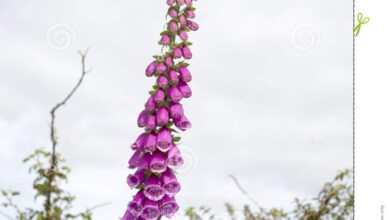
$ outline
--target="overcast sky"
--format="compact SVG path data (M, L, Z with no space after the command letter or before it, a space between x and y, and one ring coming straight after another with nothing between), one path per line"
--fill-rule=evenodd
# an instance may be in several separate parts
M240 206L249 202L227 175L234 174L249 193L264 207L291 207L294 197L313 198L326 180L330 180L339 170L352 167L352 2L336 0L212 0L196 2L200 30L190 35L194 57L191 62L193 98L184 101L184 107L194 127L184 134L182 144L187 163L179 176L183 189L177 197L182 207L208 205L221 212L224 201ZM91 48L86 64L93 69L78 92L65 108L58 112L59 151L63 153L72 171L67 189L78 196L75 206L78 211L107 201L111 204L97 210L94 215L96 220L114 219L122 214L133 192L126 186L127 162L131 154L129 146L141 131L136 125L136 119L146 100L154 80L144 77L145 67L160 49L156 42L163 27L166 10L165 1L42 0L30 1L0 0L0 148L0 188L21 190L23 196L17 201L24 205L34 204L31 183L33 176L28 175L26 165L21 164L21 160L36 148L49 146L49 109L67 94L80 75L79 49ZM66 33L63 39L54 37L59 33Z

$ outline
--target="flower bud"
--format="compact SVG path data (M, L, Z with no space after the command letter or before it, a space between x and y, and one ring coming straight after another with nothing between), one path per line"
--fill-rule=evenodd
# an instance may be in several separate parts
M178 104L171 104L169 110L169 112L171 116L174 120L179 120L183 117L184 113L184 111L182 105L177 103Z
M191 89L190 88L187 83L183 82L184 81L179 81L178 86L178 87L184 98L188 98L191 97L192 93Z
M154 115L150 115L148 118L146 126L147 129L151 131L155 129L156 127L156 116Z
M146 76L149 77L153 76L153 75L155 72L157 68L157 63L158 62L154 61L153 62L149 64L145 72Z
M167 56L165 59L165 62L166 66L171 67L174 65L173 58L171 56Z
M137 122L138 126L138 127L143 128L141 127L145 127L147 121L148 115L146 110L143 110L139 115Z
M180 37L182 41L187 41L188 39L188 35L186 31L184 30L180 30L179 33L179 37Z
M178 70L180 74L180 79L185 82L190 82L192 80L192 76L190 72L187 67L183 66L180 66Z
M150 168L150 164L151 156L149 153L144 153L140 159L139 166L138 165L139 169L146 170Z
M195 14L191 9L187 9L186 8L185 13L187 16L187 17L191 19L195 18Z
M170 79L172 83L177 84L179 82L179 78L177 72L173 70L170 70L168 74Z
M157 84L159 87L163 89L164 88L168 85L168 80L166 76L160 75L157 79Z
M141 150L137 150L132 156L129 160L128 163L128 168L133 169L137 168L140 164L142 156L143 155Z
M164 101L165 97L165 92L163 90L159 89L160 90L157 90L153 96L154 97L154 101L157 103L160 103Z
M174 48L172 51L173 57L177 59L180 59L182 56L183 55L181 49L179 48Z
M176 103L180 102L180 101L183 97L179 89L175 87L174 88L173 86L168 89L169 99L170 97L171 101Z
M150 96L145 105L145 109L149 112L153 112L156 108L156 104L154 100L153 96Z
M178 14L175 8L173 7L171 7L168 12L168 14L171 18L175 18Z
M165 107L161 107L157 112L157 124L160 126L164 126L168 124L169 120L169 115L168 111Z
M185 4L188 6L192 6L192 0L185 0Z
M195 22L188 20L187 23L188 28L193 31L197 31L199 27L199 25Z
M184 5L185 1L184 3L184 0L177 0L177 2L180 6Z
M169 29L174 32L176 32L178 30L178 26L176 22L174 21L170 21L169 24Z
M179 22L181 26L183 26L187 25L187 20L184 15L180 15L179 18Z
M170 6L172 6L175 2L175 0L167 0L167 4Z
M159 63L156 68L156 70L158 73L162 73L166 71L167 70L167 66L163 63Z
M182 51L183 57L188 60L189 59L193 58L192 57L192 54L190 48L187 46L183 46Z
M170 44L171 39L168 35L164 35L161 37L160 44L161 44L166 46Z

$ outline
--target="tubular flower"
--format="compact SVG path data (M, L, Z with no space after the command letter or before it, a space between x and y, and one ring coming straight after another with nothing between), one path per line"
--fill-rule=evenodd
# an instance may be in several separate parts
M139 135L135 142L131 145L131 149L136 150L141 150L143 148L145 141L145 139L147 135L148 134L144 133L140 135Z
M178 149L176 145L174 145L167 153L167 166L172 169L175 170L179 168L183 165L184 161L182 157L179 149Z
M142 191L139 191L133 198L133 200L129 202L127 210L131 215L136 217L140 215L142 213L143 207L143 203L146 198L145 197Z
M129 174L127 178L127 182L130 188L134 188L136 187L145 181L145 170L138 169L134 174Z
M155 84L145 105L137 120L138 127L143 128L144 132L140 134L130 148L134 151L128 162L128 168L135 170L127 176L126 181L129 187L138 191L128 204L124 215L120 220L154 220L159 219L163 216L172 218L179 208L174 196L181 190L181 186L174 172L183 165L184 161L177 142L181 139L176 134L176 130L185 131L191 128L191 123L184 114L183 106L180 102L184 98L189 98L192 94L189 84L192 80L192 75L188 68L188 60L192 59L192 53L190 47L192 43L188 42L189 32L198 30L199 26L193 20L195 16L194 0L167 0L169 20L161 34L159 42L162 47L161 54L153 56L154 60L148 64L144 74L148 77L157 77Z
M157 137L157 142L156 144L158 149L163 152L167 152L172 146L172 137L171 132L167 129L162 129L159 133Z
M152 156L150 163L150 170L154 173L162 173L167 170L167 169L165 156L166 155L159 151L156 151Z
M175 175L174 175L172 171L168 170L162 174L162 186L165 191L166 195L170 196L168 197L172 197L175 195L179 192L181 188L180 184L177 180Z
M158 201L162 199L162 198L165 194L165 192L161 185L161 181L160 178L155 175L151 175L146 182L144 190L144 195L149 199L154 201Z
M174 120L174 123L176 127L182 131L186 131L187 129L191 128L192 124L191 123L186 117L187 116L183 116L182 118L178 120Z
M179 207L174 197L164 196L161 201L160 208L160 210L161 214L169 218L170 218L178 211Z

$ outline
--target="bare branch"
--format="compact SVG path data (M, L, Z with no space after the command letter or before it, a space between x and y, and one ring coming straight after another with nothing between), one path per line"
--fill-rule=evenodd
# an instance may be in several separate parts
M234 181L234 182L239 189L250 201L254 203L259 210L262 210L262 208L254 198L248 193L247 192L240 184L238 180L235 176L231 174L231 175L228 176Z
M79 51L79 53L81 57L81 75L78 81L67 96L60 102L55 105L51 110L50 113L51 117L50 130L50 137L52 145L51 160L51 166L48 175L48 182L50 188L54 179L54 172L53 172L57 165L56 151L57 143L57 139L55 125L56 113L58 109L65 105L74 94L78 90L82 83L86 74L89 73L90 70L87 71L85 65L85 61L89 48L84 52ZM45 205L45 210L47 219L50 219L49 215L51 208L51 193L50 191L47 195Z

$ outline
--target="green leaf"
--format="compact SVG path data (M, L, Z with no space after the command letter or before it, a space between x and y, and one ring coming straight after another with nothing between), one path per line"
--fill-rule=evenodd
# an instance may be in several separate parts
M179 142L181 139L182 138L178 136L174 136L172 140L174 141L172 142Z

